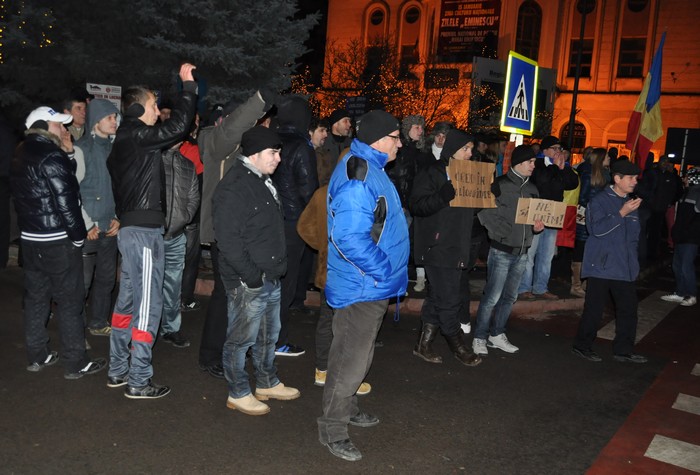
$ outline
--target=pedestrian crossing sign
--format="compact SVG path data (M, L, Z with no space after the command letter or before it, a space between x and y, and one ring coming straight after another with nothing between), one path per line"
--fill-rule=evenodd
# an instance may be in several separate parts
M501 131L518 134L532 135L534 129L536 97L538 76L538 63L510 50L508 61L504 98L500 127Z

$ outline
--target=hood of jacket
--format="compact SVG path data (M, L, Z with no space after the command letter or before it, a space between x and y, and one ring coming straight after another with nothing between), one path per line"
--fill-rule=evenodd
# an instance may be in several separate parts
M383 169L388 162L388 155L373 148L369 145L357 139L353 139L350 148L350 153L353 155L358 156L371 162L376 166Z

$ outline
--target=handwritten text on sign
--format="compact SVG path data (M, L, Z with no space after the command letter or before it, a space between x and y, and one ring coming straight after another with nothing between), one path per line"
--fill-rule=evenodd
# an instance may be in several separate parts
M516 213L516 218L515 222L519 224L534 224L536 220L542 220L545 226L553 228L562 228L566 211L566 203L542 199L528 198L519 198Z
M495 164L461 160L451 160L449 166L448 172L456 193L455 197L450 203L450 207L487 208L496 208L495 198L491 192L491 185L494 178Z

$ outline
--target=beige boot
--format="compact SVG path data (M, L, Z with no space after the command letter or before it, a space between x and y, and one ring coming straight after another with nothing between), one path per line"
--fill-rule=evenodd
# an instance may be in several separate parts
M570 294L581 298L585 297L585 291L582 286L581 278L580 278L582 263L580 262L572 262L571 266L572 276Z
M226 404L228 408L242 412L249 415L254 415L254 416L267 414L271 411L267 404L261 402L257 399L251 393L246 396L241 398L233 398L229 396Z
M272 388L256 388L255 397L259 400L263 401L271 399L286 400L292 400L300 397L300 392L297 388L287 387L281 382Z

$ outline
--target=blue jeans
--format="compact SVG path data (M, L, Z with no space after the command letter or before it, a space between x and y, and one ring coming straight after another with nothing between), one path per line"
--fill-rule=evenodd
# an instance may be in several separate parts
M161 324L161 333L163 334L176 332L180 330L181 324L181 309L180 305L181 299L182 277L185 264L186 236L184 233L178 236L168 240L164 240L164 249L165 259L164 276L163 299L163 312Z
M527 264L517 293L530 292L537 294L542 294L548 291L548 282L550 277L551 267L551 262L556 250L556 241L558 229L553 228L546 228L540 233L534 235L532 243L527 255Z
M698 244L681 243L681 244L676 243L673 258L672 266L676 281L676 294L684 297L697 296L697 288L694 262L698 252Z
M513 255L491 247L489 252L487 264L487 280L477 313L474 338L485 339L490 335L497 336L505 332L505 328L514 303L518 295L518 287L527 263L527 254Z
M227 338L223 348L223 359L224 373L228 383L229 395L233 398L242 398L252 393L245 367L247 350L252 347L252 359L255 375L257 388L271 388L280 383L274 363L275 346L280 330L280 312L281 286L279 280L269 281L264 278L262 287L253 290L242 284L235 289L227 291L228 319Z

